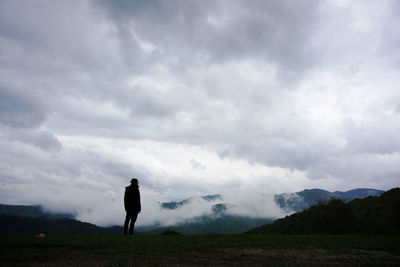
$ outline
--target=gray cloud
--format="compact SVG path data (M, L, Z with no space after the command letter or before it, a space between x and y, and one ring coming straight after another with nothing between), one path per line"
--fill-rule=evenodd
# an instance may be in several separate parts
M396 30L398 3L394 1L364 3L328 1L318 3L313 1L68 1L0 1L0 180L1 202L47 204L49 209L63 208L77 210L82 218L107 224L124 212L119 207L124 188L134 176L139 177L145 197L153 202L184 199L194 195L230 192L280 193L297 191L309 187L322 187L329 190L341 190L369 186L384 190L398 185L400 145L397 136L400 128L399 119L398 34ZM151 211L145 221L157 220L157 208L149 204ZM102 205L116 210L103 216L100 211Z
M35 128L41 124L45 120L46 116L46 111L42 103L37 97L27 98L25 93L11 90L4 87L0 87L0 123L7 126L18 128Z
M198 169L202 170L206 169L206 166L202 164L194 159L191 159L190 162L192 166L194 169Z
M46 151L59 151L62 149L62 145L56 137L52 134L50 132L37 130L22 130L6 129L8 130L3 129L3 138L10 141L17 141L32 145Z
M152 45L157 53L157 60L164 59L178 69L183 66L187 68L200 63L223 62L242 59L248 57L269 60L278 64L281 72L290 75L312 66L315 60L313 46L309 42L316 27L318 3L308 1L297 1L295 5L290 1L254 1L249 5L244 1L221 1L193 2L171 1L166 2L160 1L145 2L139 1L97 1L105 7L105 11L116 24L119 30L122 41L128 43L127 46L136 48L147 43ZM131 49L125 49L128 53Z

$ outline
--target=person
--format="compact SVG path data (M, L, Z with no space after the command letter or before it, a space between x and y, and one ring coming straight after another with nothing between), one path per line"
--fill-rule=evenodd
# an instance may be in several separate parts
M141 211L141 204L140 199L139 184L138 179L134 178L132 178L130 186L125 187L124 201L124 205L126 213L126 217L124 225L124 234L126 235L128 232L128 226L130 222L129 233L129 234L133 234L134 226L138 215Z

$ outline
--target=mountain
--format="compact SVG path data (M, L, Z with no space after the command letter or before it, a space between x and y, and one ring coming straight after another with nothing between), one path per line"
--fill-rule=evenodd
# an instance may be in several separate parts
M205 215L186 220L174 225L169 226L165 226L149 229L146 231L141 227L136 228L144 234L158 234L163 232L166 230L172 230L178 232L182 234L227 234L242 233L251 229L267 223L273 222L273 219L255 218L243 216L227 215L214 217Z
M217 194L215 195L210 195L198 197L192 197L181 201L173 202L165 202L160 204L162 209L176 209L183 206L191 203L197 198L207 201L211 202L209 201L221 200L221 195Z
M101 227L88 223L66 218L60 219L49 218L43 217L33 217L21 216L10 214L0 214L0 233L30 233L61 234L115 234L123 232L122 227L117 226L105 228Z
M167 230L172 230L184 234L217 234L240 233L272 221L276 218L271 218L253 217L229 214L228 211L235 207L235 205L228 203L222 203L222 196L219 194L205 196L193 197L181 201L160 203L160 208L168 210L175 210L181 208L186 205L189 205L195 201L200 201L209 202L211 213L206 215L196 216L173 225L165 226L159 226L152 229L144 229L141 227L137 228L145 233L153 234L157 234Z
M337 191L333 192L334 196L337 197L342 197L346 199L367 198L365 197L372 196L378 196L385 192L386 191L380 190L363 188L359 188L361 189L355 189L344 192Z
M283 209L288 213L301 211L313 205L317 204L321 202L327 202L333 198L341 199L346 202L350 201L357 198L364 198L370 196L378 196L384 192L383 190L370 189L364 188L358 188L360 189L355 189L344 192L339 191L331 192L325 190L319 189L308 189L298 192L294 193L290 193L276 194L274 197L275 202Z
M328 203L320 203L312 206L304 210L277 220L272 223L251 230L247 233L273 233L296 234L400 234L400 188L395 188L376 196L372 196L362 199L358 198L346 203L345 201L335 198L331 199Z
M45 212L43 208L40 206L17 205L10 205L0 204L0 214L11 214L15 215L31 217L35 218L40 217L44 217L56 219L65 218L74 219L76 215L65 213L53 213Z
M248 230L261 225L272 222L275 218L267 218L243 216L229 214L227 213L228 209L233 207L233 204L223 203L219 203L211 206L211 214L204 215L191 218L170 226L159 226L152 229L148 229L146 230L141 227L137 227L138 231L149 234L158 234L163 232L166 230L172 230L184 234L223 234L242 233Z
M185 234L204 234L241 233L253 228L261 226L274 221L277 217L264 218L266 217L251 217L234 214L238 207L230 203L223 202L223 196L219 194L212 195L193 197L180 201L159 203L161 209L167 212L182 209L183 213L186 207L190 209L192 204L197 205L201 205L208 210L207 214L201 214L195 215L191 218L179 222L173 225L161 225L160 223L152 225L139 226L135 227L138 232L150 234L157 234L169 229ZM73 220L75 215L62 213L54 214L45 212L43 208L39 206L22 206L0 205L0 219L2 231L21 232L29 231L38 232L41 228L43 232L88 233L122 233L122 227L106 228L98 227L94 225ZM274 200L285 212L290 213L303 210L311 206L320 203L325 203L334 198L339 198L346 202L356 198L360 198L373 195L380 195L383 191L372 189L356 189L344 192L337 191L331 192L320 189L308 189L295 193L290 193L278 194L274 196ZM253 205L263 205L262 201ZM16 215L20 217L13 217Z
M162 226L158 225L140 226L136 227L135 231L140 234L159 234L168 229L176 231L183 234L214 234L237 233L241 233L253 228L273 221L273 219L258 218L254 218L242 216L237 216L225 214L226 206L217 204L213 206L213 214L200 216L189 219L172 226ZM0 214L0 233L44 233L49 234L53 233L72 234L122 234L123 230L121 226L107 227L101 227L88 223L66 218L59 219L44 217L32 217L9 214Z
M185 234L228 233L240 233L274 220L277 218L257 218L245 216L233 215L227 212L236 206L229 203L222 203L223 197L221 194L196 197L192 197L181 201L160 203L160 208L168 210L175 210L191 204L194 200L203 200L210 203L211 214L199 216L189 219L174 225L160 227L159 225L153 228L142 229L147 233L160 233L168 229L170 229ZM361 188L343 192L339 191L331 192L320 189L307 189L299 192L278 194L274 196L274 200L285 212L290 213L300 211L318 203L325 203L333 198L337 198L347 202L356 198L363 198L367 196L374 196L382 194L385 191L372 189L365 189Z
M357 198L364 198L370 196L378 196L384 192L383 190L370 189L366 188L359 188L343 192L339 191L332 192L321 189L305 189L305 190L293 193L274 194L274 200L278 205L278 206L288 213L301 211L320 202L328 202L330 199L335 198L348 202ZM181 201L160 203L161 209L167 209L174 210L189 204L198 198L209 202L221 200L223 199L222 195L216 194L212 195L197 197L192 197ZM228 209L226 202L225 204L220 204L226 209Z

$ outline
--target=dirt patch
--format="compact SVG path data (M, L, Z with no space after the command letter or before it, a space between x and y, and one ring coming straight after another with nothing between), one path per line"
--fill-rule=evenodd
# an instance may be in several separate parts
M276 265L283 266L303 265L312 266L386 266L400 266L400 255L380 251L352 250L341 251L322 249L276 249L246 248L242 249L236 248L215 248L217 249L206 251L177 251L166 254L161 252L143 253L133 251L129 252L71 251L59 259L46 262L28 262L22 263L32 266L127 266L135 265L144 266L158 265L165 266L200 266L267 265L272 266Z

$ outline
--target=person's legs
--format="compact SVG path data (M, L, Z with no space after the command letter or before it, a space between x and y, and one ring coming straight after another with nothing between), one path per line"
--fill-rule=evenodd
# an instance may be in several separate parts
M133 212L131 216L131 221L129 233L132 234L133 234L135 224L138 214L137 212Z
M124 226L124 234L126 235L127 233L129 221L131 220L131 214L128 212L127 212L125 221ZM132 222L131 225L132 227Z

